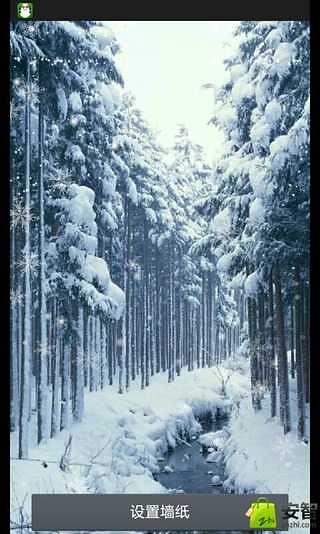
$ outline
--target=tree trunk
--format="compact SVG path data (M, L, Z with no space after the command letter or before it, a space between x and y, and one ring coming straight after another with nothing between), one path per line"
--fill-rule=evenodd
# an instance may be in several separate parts
M113 344L112 333L113 327L112 322L109 318L108 322L107 333L108 359L108 382L110 386L113 384Z
M40 89L39 100L39 140L38 144L39 150L38 202L39 215L38 232L38 253L40 266L39 270L38 287L38 348L37 352L38 360L38 382L37 386L38 392L38 444L46 437L47 403L47 379L48 371L47 362L48 352L47 329L47 316L45 287L46 283L45 274L45 241L44 218L44 156L43 152L44 140L44 129L43 96ZM42 74L41 71L41 61L39 64L39 86L41 83Z
M258 359L257 328L257 319L256 300L252 297L248 297L247 302L248 324L249 335L250 357L251 380L251 384L252 404L255 411L261 409L261 402L260 391L261 385L259 382ZM249 267L247 267L247 276L249 273Z
M156 246L155 270L156 282L155 307L156 305L155 316L155 340L156 362L156 372L159 373L161 369L161 361L160 338L161 332L160 319L161 315L160 306L160 256L158 247Z
M61 336L58 336L58 329L57 322L58 318L57 309L58 305L55 296L52 300L52 308L51 312L52 320L52 340L51 345L52 349L52 395L51 418L51 438L55 436L58 432L59 428L60 414L59 397L60 375L60 366L61 344Z
M294 341L295 337L294 326L294 308L292 304L290 307L290 332L291 336L290 339L291 364L290 366L291 376L293 380L295 377L295 367L294 346Z
M144 345L145 353L145 387L149 386L150 382L150 337L149 304L149 259L148 252L149 254L148 245L148 231L147 222L145 218L144 223L144 282L145 286L144 295L144 319L145 341Z
M271 399L271 417L275 417L277 410L277 400L276 377L276 369L275 346L274 319L274 311L273 284L273 280L272 273L270 273L269 280L269 309L270 331L270 377Z
M130 310L131 306L130 283L130 260L131 262L130 251L131 230L130 225L130 202L127 196L125 203L125 241L124 274L124 289L126 301L123 329L123 360L125 363L125 387L127 392L129 390L130 382L130 364L131 356L130 352L131 348L131 319Z
M131 347L131 363L130 361L131 369L131 380L134 381L136 377L136 349L137 351L136 344L136 294L135 281L133 276L132 282L132 286L131 307L131 337L130 341Z
M170 345L170 350L172 351L171 362L171 376L172 382L175 378L176 366L176 338L175 334L176 328L175 303L175 286L174 282L175 260L175 248L173 243L171 246L171 268L170 273L171 271L170 282L170 324L171 322L170 337L171 340Z
M61 413L60 430L67 428L69 423L70 401L70 378L69 374L70 364L70 346L67 340L63 339L62 348L62 375L61 398Z
M306 335L305 344L305 363L304 367L305 371L305 399L306 403L309 403L310 391L310 321L310 304L309 287L309 283L307 279L305 287L305 337Z
M206 360L206 346L205 342L206 338L206 331L205 318L206 314L205 305L206 298L205 297L205 274L203 271L202 276L202 283L201 304L201 350L202 368L206 367L205 366Z
M208 273L208 292L207 297L208 303L207 310L208 314L207 318L208 340L208 366L211 367L212 365L213 354L212 353L212 303L213 293L212 288L213 290L212 283L212 274L210 270Z
M19 287L17 281L17 277L15 261L17 256L16 245L16 227L15 210L16 194L14 164L14 153L15 139L13 136L13 129L11 124L10 163L10 197L11 219L10 254L11 258L10 271L10 357L10 432L15 432L18 426L19 414L19 385L18 381L19 371L19 338L18 326L19 308L22 304L19 295Z
M89 388L90 392L94 391L95 389L95 346L94 342L95 336L95 319L93 315L92 314L89 318L89 346L90 350L89 359Z
M176 357L176 370L177 376L180 376L181 370L181 332L182 316L181 293L181 283L179 279L179 284L177 288L176 301ZM180 274L180 268L179 271Z
M84 306L83 313L83 318L84 322L83 329L83 354L84 358L83 362L84 368L84 388L88 387L89 371L89 310L87 306Z
M106 384L106 367L107 361L106 363L107 357L107 346L106 335L107 337L106 328L106 324L105 319L101 317L100 322L100 352L101 356L100 379L100 389L103 390Z
M302 321L303 305L302 298L300 274L297 267L295 274L295 286L296 290L295 299L295 321L296 327L295 331L296 351L296 366L297 388L298 419L298 435L299 439L303 439L305 432L305 401L304 378L302 345L302 330L303 326Z
M74 394L73 411L74 421L79 422L82 420L84 409L84 386L83 363L83 309L79 302L79 298L73 301L73 320L74 320L71 352L71 357L74 368Z
M280 414L281 412L284 428L284 434L288 433L291 429L290 406L289 390L288 371L288 364L285 338L284 317L284 313L282 291L280 270L277 264L274 269L275 297L277 345L278 351L278 363L280 367Z
M171 336L172 322L172 283L171 285L172 279L172 273L171 242L168 248L168 295L167 299L168 307L168 315L167 320L168 332L167 336L168 336L168 380L169 384L173 380L172 373L172 355L173 357L172 350Z
M30 394L31 386L30 381L32 332L31 305L31 284L30 261L31 248L30 229L30 150L30 139L31 135L30 126L30 92L31 88L30 79L30 64L27 59L26 68L26 89L25 112L25 208L26 212L25 231L25 240L24 255L25 259L24 270L24 299L23 322L23 336L21 366L21 385L20 406L19 429L19 458L24 458L28 457L29 440L29 426Z

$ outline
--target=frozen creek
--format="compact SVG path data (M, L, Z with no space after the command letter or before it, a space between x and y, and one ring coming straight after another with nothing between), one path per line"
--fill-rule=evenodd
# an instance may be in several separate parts
M169 450L164 457L164 461L160 463L161 469L160 473L154 475L155 479L168 489L174 492L178 491L188 493L208 493L219 494L224 493L222 484L224 480L224 468L223 461L208 463L207 459L209 452L203 450L201 445L197 439L193 439L190 443L182 443L174 449ZM210 412L207 417L200 419L202 429L201 433L212 432L223 429L228 423L228 416L224 414L212 417ZM215 476L219 476L222 485L212 485L211 479Z
M189 443L181 444L174 449L169 450L164 457L161 471L153 477L171 492L223 494L225 491L223 487L223 483L225 476L223 458L217 462L206 462L210 453L206 450L204 450L198 440L199 436ZM207 416L199 419L202 427L201 435L208 432L215 432L224 428L228 425L229 416L225 413L217 415L213 417L211 411ZM211 483L212 478L218 476L221 481L221 485L215 485ZM227 534L227 531L211 531L217 534ZM228 531L228 534L241 534L240 531ZM165 470L166 466L172 468L172 473ZM200 531L196 534L203 534ZM169 534L176 534L172 532Z

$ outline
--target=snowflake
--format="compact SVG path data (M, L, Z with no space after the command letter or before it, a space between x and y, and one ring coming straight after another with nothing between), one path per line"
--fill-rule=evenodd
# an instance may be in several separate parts
M27 36L33 35L36 29L34 25L30 22L26 23L27 22L20 24L20 28L21 28L23 34Z
M62 175L52 175L49 180L53 188L59 190L65 190L67 186L71 183L72 172L70 171L64 171L66 172Z
M16 290L16 291L13 289L10 290L10 300L13 305L19 305L23 303L23 294L20 289Z
M11 221L11 228L14 229L18 227L23 227L28 224L32 223L37 218L31 213L30 209L26 208L23 201L17 200L13 202L13 206L10 211Z
M40 262L37 254L33 252L32 252L28 255L27 256L24 252L22 256L16 263L17 267L23 272L25 273L29 270L31 277L34 277L38 272L40 266Z

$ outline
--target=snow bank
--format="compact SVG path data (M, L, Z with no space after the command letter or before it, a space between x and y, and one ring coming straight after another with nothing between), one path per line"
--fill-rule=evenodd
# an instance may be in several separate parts
M265 493L288 493L290 502L297 503L310 502L309 489L309 448L307 444L298 441L296 431L291 431L288 435L283 435L283 428L278 417L270 419L270 398L268 394L263 401L262 410L256 413L252 411L250 396L242 401L238 412L234 411L229 428L231 435L224 448L227 478L223 486L227 491L234 490L238 493L248 492ZM296 418L295 408L296 404L296 395L295 384L291 382L292 416L293 424L295 424ZM290 527L290 533L306 533L308 529L297 529Z
M69 431L63 431L54 439L43 442L39 447L31 443L30 458L40 459L34 462L19 460L11 461L11 502L13 519L24 499L26 515L30 517L31 493L67 492L134 493L159 493L168 491L153 479L152 473L159 471L158 458L162 458L168 447L176 447L181 439L187 439L199 434L201 427L195 417L211 411L214 415L217 408L228 409L232 399L238 399L245 394L249 386L247 377L240 372L233 373L226 387L229 399L222 398L220 394L221 384L213 369L201 369L190 372L184 371L173 383L168 384L166 374L156 375L151 386L141 392L138 381L132 384L130 392L122 395L117 394L117 385L86 396L86 410L82 424L74 424ZM70 472L62 472L58 465L70 433L73 435L71 457L71 464L79 463L85 465L69 465ZM13 433L11 457L17 455L17 436ZM227 376L231 370L221 368L222 373Z
M40 460L33 462L16 460L11 461L11 514L13 520L24 499L26 518L30 517L31 494L36 492L79 493L161 493L167 491L153 478L152 473L159 471L159 461L169 447L176 447L180 440L199 434L200 426L194 417L210 411L215 412L217 407L225 409L233 402L240 407L234 409L229 428L230 435L224 430L208 433L201 436L199 442L219 449L210 453L207 458L208 464L219 461L224 453L227 478L224 484L225 491L268 493L289 493L290 502L309 502L308 485L309 447L298 441L294 430L285 437L278 418L271 420L269 416L270 400L266 394L261 412L253 413L249 396L248 361L241 359L227 361L221 371L226 378L232 368L234 372L227 384L228 399L220 398L221 385L213 369L203 369L188 373L185 369L175 382L168 384L166 374L155 376L151 386L141 391L138 383L133 383L131 391L123 395L118 395L116 385L101 392L87 394L86 413L82 423L73 425L69 432L65 430L55 438L31 449L29 457ZM70 433L73 437L70 470L63 473L59 467L59 461ZM292 420L296 420L296 396L295 383L291 382ZM13 433L11 456L17 456L17 435ZM162 401L164 390L166 401ZM36 439L36 432L30 434Z
M215 432L209 432L201 435L198 440L200 444L207 448L212 448L217 450L222 449L225 443L229 436L227 430L223 429L224 430L219 430Z

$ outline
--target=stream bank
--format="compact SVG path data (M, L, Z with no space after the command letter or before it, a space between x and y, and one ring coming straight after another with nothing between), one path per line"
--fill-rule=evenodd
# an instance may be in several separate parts
M174 449L169 448L168 452L159 460L160 472L154 475L155 480L172 492L197 493L206 493L219 494L224 493L223 484L225 477L224 471L223 454L217 454L218 461L209 461L212 457L213 447L205 447L199 442L199 438L207 433L216 432L227 428L229 417L227 413L219 412L213 416L211 411L198 418L198 421L201 425L201 431L199 435L192 436L190 442L183 441Z
M231 414L218 410L214 416L212 412L209 412L196 419L201 425L201 433L197 436L193 436L190 442L183 442L174 449L170 448L161 460L161 471L154 475L155 479L163 485L169 492L176 493L210 493L216 495L226 493L223 483L226 478L224 460L223 454L220 454L220 459L216 462L211 462L209 457L215 454L215 452L210 451L211 447L203 447L201 443L201 437L213 433L220 431L227 430ZM211 531L218 534L246 534L246 531ZM220 481L217 485L212 483L213 478L217 480L218 476ZM193 534L208 534L208 532L197 531ZM176 534L172 530L169 534ZM166 469L168 466L172 471ZM184 534L180 530L179 534ZM191 531L185 531L186 534Z
M249 386L247 374L242 368L238 371L227 367L221 367L221 371L226 377L232 372L228 385L228 400L221 398L221 382L212 368L197 369L192 372L182 372L174 383L168 384L167 375L162 373L154 377L152 386L141 391L139 382L131 383L131 390L122 396L117 394L117 384L102 391L88 393L86 397L86 410L83 422L74 424L71 430L63 430L54 438L33 446L30 450L30 460L11 461L11 480L20 481L11 486L11 501L12 519L19 521L21 507L27 522L31 516L31 497L32 493L133 493L149 493L153 494L168 493L164 482L157 482L152 474L158 472L160 467L170 461L158 462L160 456L165 457L169 449L177 452L182 443L181 438L194 446L199 453L200 444L192 437L209 430L202 416L210 411L214 416L217 411L226 411L245 394ZM72 447L69 470L65 472L60 469L60 460L64 450L72 432ZM17 456L16 444L18 440L12 439L11 456ZM206 471L211 470L212 464L207 463ZM199 420L203 422L202 429L199 424ZM32 433L30 437L34 437L37 433ZM43 466L44 461L48 467Z

